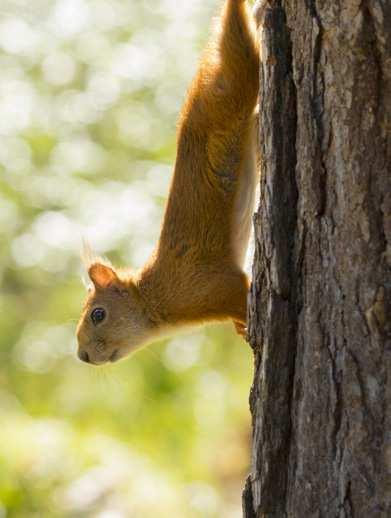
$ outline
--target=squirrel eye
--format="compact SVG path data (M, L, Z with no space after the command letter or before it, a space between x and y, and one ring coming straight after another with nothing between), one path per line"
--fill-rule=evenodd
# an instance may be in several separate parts
M102 308L96 308L92 311L91 315L91 319L95 326L101 322L105 319L106 313L106 311Z

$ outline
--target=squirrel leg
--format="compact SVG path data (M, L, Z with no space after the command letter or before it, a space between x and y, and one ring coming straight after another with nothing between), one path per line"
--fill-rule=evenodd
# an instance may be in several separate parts
M245 120L251 116L256 104L259 85L259 57L258 38L256 32L256 25L247 1L243 0L226 0L218 24L202 58L198 73L193 82L182 115L182 120L188 120L188 115L191 110L192 127L196 126L198 131L203 128L208 134L215 131L226 133L237 132L238 119Z
M215 44L215 50L218 54L218 65L214 71L222 90L231 99L231 105L225 101L220 108L225 110L231 106L231 117L236 117L238 113L245 112L246 116L250 115L255 105L258 94L259 72L259 56L258 41L253 17L247 1L243 0L227 0L222 12L220 33Z
M245 332L247 313L247 297L249 286L249 281L246 274L241 271L230 271L219 275L215 275L210 279L209 286L209 293L207 297L211 314L219 318L231 318L233 321L238 332L243 336Z
M244 0L226 0L221 19L221 30L217 42L217 48L221 58L221 71L223 72L236 74L244 70L251 75L258 66L258 41L253 16L248 2ZM239 85L244 82L245 78L241 75Z

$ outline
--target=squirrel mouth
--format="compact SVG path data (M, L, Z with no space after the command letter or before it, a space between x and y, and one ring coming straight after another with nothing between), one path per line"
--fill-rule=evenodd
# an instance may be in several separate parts
M119 351L119 349L118 349L114 350L114 351L109 358L110 363L111 362L114 362L118 360L119 359L118 355Z

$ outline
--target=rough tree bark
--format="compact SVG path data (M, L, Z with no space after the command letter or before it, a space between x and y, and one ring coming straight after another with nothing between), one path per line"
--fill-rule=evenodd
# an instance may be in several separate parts
M248 518L269 517L391 517L391 509L391 188L391 0L269 0L262 40L263 62L261 69L260 146L263 159L260 208L255 218L256 245L249 310L249 337L255 356L255 371L250 403L253 419L252 469L243 494L244 517Z

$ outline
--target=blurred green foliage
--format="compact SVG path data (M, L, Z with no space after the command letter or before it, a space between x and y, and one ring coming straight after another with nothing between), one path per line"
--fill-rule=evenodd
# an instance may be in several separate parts
M79 252L83 236L89 239L98 253L108 255L115 264L139 266L149 256L157 237L175 153L175 122L188 84L196 68L197 57L206 38L217 2L153 0L2 0L0 8L0 350L0 517L98 517L102 518L155 517L240 517L240 491L247 470L249 427L247 401L252 363L249 347L234 335L231 325L210 327L150 346L118 365L91 369L76 360L74 332L84 296Z

